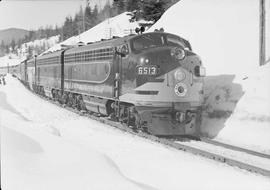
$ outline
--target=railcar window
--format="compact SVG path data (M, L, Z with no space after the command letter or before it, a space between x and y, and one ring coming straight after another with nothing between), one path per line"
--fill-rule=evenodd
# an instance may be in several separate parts
M113 49L111 48L104 48L102 49L98 49L90 51L76 53L74 54L66 54L64 60L67 63L82 62L89 61L106 60L111 59L113 56Z
M58 64L60 63L60 57L59 56L55 56L55 57L46 58L40 59L37 60L37 64L40 65L56 64Z
M131 42L131 45L134 50L140 50L148 48L156 47L164 45L164 40L165 42L163 35L157 34L145 34L143 35L133 39Z

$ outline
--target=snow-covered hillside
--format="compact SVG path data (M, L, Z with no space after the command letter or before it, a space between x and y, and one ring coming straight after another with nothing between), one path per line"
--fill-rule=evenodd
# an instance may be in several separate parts
M1 57L0 58L0 68L2 67L13 66L19 64L21 59L18 57L12 54L8 55L5 56Z
M265 151L270 152L270 87L269 83L270 79L270 64L259 68L259 47L258 43L259 39L259 1L250 0L224 1L207 0L203 1L199 0L182 0L168 10L153 27L149 31L163 27L166 32L174 33L189 40L195 52L200 55L207 70L207 76L205 82L205 103L204 118L202 132L206 135L225 141L244 146L254 145L254 149L263 146ZM269 27L267 33L267 45L270 42ZM269 13L270 4L269 0L267 0L266 7ZM270 22L269 15L267 15L267 26ZM270 56L269 48L266 55Z
M118 36L120 37L134 33L135 28L139 26L137 22L129 22L130 17L126 12L111 18L104 21L92 28L77 36L72 37L54 46L46 51L47 52L52 52L61 49L61 45L75 45L79 42L81 42L85 43L99 41L102 39L109 39L113 37L114 36Z
M19 56L24 57L26 57L28 52L29 47L32 50L37 48L44 51L45 50L46 50L57 44L60 40L60 35L56 35L56 36L49 37L47 40L46 38L33 41L22 44L21 48L17 49ZM36 54L38 52L33 52L33 54Z
M44 50L46 50L58 43L60 39L60 37L58 34L57 36L53 36L47 39L46 38L28 42L27 43L23 43L20 48L17 49L17 55L13 54L6 55L2 57L0 57L0 68L3 67L12 66L20 64L21 61L25 60L29 53L29 50L34 52L32 53L35 54L36 54L35 49Z

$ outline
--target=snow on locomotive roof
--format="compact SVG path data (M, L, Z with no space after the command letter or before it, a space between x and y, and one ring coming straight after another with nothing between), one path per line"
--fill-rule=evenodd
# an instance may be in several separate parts
M46 54L40 55L42 56L37 56L37 60L38 60L51 57L60 56L61 56L61 54L63 50L60 50Z
M113 38L106 40L96 42L88 44L84 46L79 46L75 48L73 48L66 50L65 54L80 52L84 51L89 50L89 48L93 49L105 47L114 47L122 43L123 43L123 41L127 40L133 37L134 36L124 36L126 37L118 38Z
M68 49L65 54L80 52L82 52L88 50L89 50L89 48L93 49L97 48L108 47L113 47L117 46L121 44L123 44L124 41L127 41L131 39L136 38L140 36L152 34L156 34L167 35L167 34L175 36L181 39L187 43L189 43L188 41L174 34L163 32L159 32L159 31L157 32L146 32L141 34L135 35L129 35L122 37L117 37L109 39L103 39L103 40L91 43L86 44L88 45L74 47L70 46L73 48Z
M139 26L138 22L130 22L130 16L128 12L124 12L124 13L108 19L104 21L85 32L77 36L74 36L54 46L46 51L45 53L50 51L53 52L61 49L61 45L69 45L73 46L77 44L80 41L86 43L98 41L102 39L108 39L112 36L117 36L122 37L133 32L134 32L135 28Z

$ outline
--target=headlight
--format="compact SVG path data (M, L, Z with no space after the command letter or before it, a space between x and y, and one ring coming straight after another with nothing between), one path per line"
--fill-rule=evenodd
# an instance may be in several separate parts
M187 91L187 86L183 83L177 83L175 86L174 90L177 96L184 97L186 95Z
M183 60L185 57L186 56L185 51L184 49L180 48L177 47L177 48L172 49L171 52L171 56L173 56L178 60Z
M146 63L147 64L151 61L147 58L141 57L139 61L140 61L140 64L145 64Z
M185 77L186 77L184 72L180 69L179 69L177 70L176 70L174 74L175 80L177 80L179 82L185 79Z
M194 69L195 76L199 77L203 77L206 76L206 69L204 67L200 66L196 66Z
M143 64L144 62L144 57L141 57L140 60L140 64Z

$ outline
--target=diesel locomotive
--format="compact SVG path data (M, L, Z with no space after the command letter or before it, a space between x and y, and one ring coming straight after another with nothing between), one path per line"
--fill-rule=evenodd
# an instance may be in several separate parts
M186 40L176 35L163 32L153 32L136 35L132 35L123 37L117 37L81 46L63 49L55 52L32 58L21 63L16 70L17 75L20 80L32 90L39 94L49 97L63 104L85 111L94 113L127 124L135 129L139 129L158 136L164 136L187 135L196 136L200 135L201 109L203 98L203 79L205 75L205 69L202 65L201 59L192 50L190 43Z

